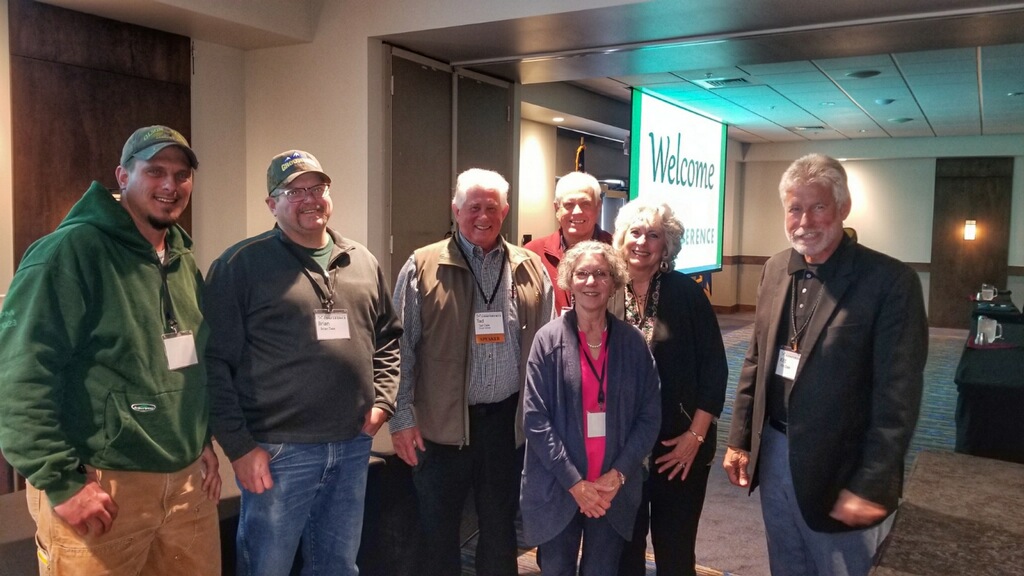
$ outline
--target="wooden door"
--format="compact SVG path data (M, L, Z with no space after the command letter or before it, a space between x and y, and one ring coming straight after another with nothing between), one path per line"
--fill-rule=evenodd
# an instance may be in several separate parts
M989 283L1005 289L1008 273L1009 237L1012 194L1013 158L952 158L937 159L929 299L929 324L935 327L968 328L972 304L969 298L979 290L981 283ZM975 240L965 240L963 232L965 220L976 220L977 236Z
M14 239L14 260L19 263L25 249L35 240L53 230L94 179L111 188L117 187L114 174L125 139L138 127L154 124L167 124L190 138L191 42L189 38L101 18L27 0L9 0L11 61ZM180 222L187 231L191 227L191 211L187 209Z

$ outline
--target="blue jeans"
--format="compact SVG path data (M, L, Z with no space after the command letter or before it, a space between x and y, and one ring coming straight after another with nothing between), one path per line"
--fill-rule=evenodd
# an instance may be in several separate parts
M356 559L360 544L369 457L372 438L361 432L356 438L340 442L317 444L292 443L259 445L271 453L270 470L274 486L260 495L242 490L241 507L237 537L237 573L241 576L285 576L290 573L300 542L302 546L302 575L307 576L326 574L357 575Z
M764 426L759 459L760 495L768 547L770 568L773 576L866 576L871 569L875 553L892 524L893 516L876 526L866 529L835 533L815 532L808 527L799 510L794 489L788 455L788 438L770 426Z

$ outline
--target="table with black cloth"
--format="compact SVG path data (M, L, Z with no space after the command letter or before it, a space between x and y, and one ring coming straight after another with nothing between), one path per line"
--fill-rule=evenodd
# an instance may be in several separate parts
M1021 312L1013 302L1009 291L1001 291L991 301L975 300L972 310L972 321L976 324L977 316L982 315L987 316L995 319L1001 322L1006 321L1015 322L1019 323L1024 321Z
M1024 463L1024 322L1019 310L1010 301L1008 306L999 306L1001 298L995 301L976 303L968 338L954 377L958 390L956 417L957 436L955 450L967 454ZM981 345L975 343L977 328L977 318L980 314L995 319L1002 325L1003 336L993 343Z

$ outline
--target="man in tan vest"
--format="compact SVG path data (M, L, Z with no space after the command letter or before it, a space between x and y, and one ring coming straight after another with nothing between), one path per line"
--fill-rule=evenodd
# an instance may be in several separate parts
M414 469L414 482L418 498L423 543L434 559L422 567L425 574L451 576L461 574L459 531L465 497L472 489L480 530L476 556L476 573L496 576L517 575L515 517L518 496L522 438L519 412L526 362L536 330L551 318L552 286L538 255L505 242L499 234L508 210L508 183L499 173L473 168L459 175L451 208L459 228L453 237L416 250L404 266L396 283L394 302L406 328L401 342L402 365L396 412L389 425L397 454Z

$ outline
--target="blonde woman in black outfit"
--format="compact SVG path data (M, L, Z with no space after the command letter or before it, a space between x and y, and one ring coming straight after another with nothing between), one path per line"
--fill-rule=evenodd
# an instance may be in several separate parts
M723 408L728 371L719 325L709 302L699 285L686 275L671 269L681 246L683 227L668 205L639 199L624 206L617 217L613 242L628 264L630 280L624 291L617 292L610 305L613 314L640 328L656 360L661 381L662 421L658 439L652 448L642 500L631 540L622 552L619 576L645 575L645 556L648 528L651 532L658 576L695 575L695 541L716 441L715 421Z

